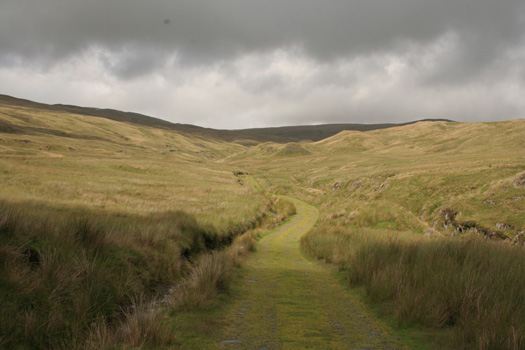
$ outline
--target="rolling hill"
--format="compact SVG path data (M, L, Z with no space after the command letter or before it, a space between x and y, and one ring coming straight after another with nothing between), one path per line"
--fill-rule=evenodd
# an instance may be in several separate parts
M141 126L147 126L162 129L175 131L186 134L208 138L213 138L250 145L254 143L271 141L281 143L305 141L318 141L336 134L344 130L367 131L388 128L416 123L416 121L402 124L387 123L383 124L336 124L293 126L232 130L220 130L205 128L187 124L176 124L141 114L110 109L102 109L58 104L54 105L43 104L4 95L0 95L0 105L41 110L49 112L64 113L109 119L115 121ZM17 128L4 121L0 125L0 130L13 132Z
M196 274L201 262L213 270L206 278L218 284L227 264L240 264L236 251L254 250L254 237L239 236L264 222L273 225L295 211L291 204L274 195L287 195L305 201L318 218L311 231L301 237L301 247L308 255L337 265L349 284L363 287L367 297L382 313L392 314L400 324L416 324L447 339L448 348L520 348L525 342L523 293L525 229L525 119L486 123L458 123L445 120L412 122L407 124L357 125L348 124L233 130L217 130L172 123L135 113L61 105L47 105L0 95L0 303L0 346L34 348L100 348L110 335L116 344L137 345L120 333L119 315L134 316L125 310L138 310L142 299ZM173 338L157 328L137 333L139 344L172 344ZM188 327L185 323L172 325L168 314L162 320L152 319L144 324L151 326ZM183 297L194 301L201 297L196 286L184 290ZM208 300L224 289L199 285ZM228 246L237 243L220 254L207 252Z

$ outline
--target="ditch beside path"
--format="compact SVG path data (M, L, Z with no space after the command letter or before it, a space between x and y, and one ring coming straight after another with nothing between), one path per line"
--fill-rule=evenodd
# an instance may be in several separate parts
M258 242L257 251L250 256L245 266L246 273L235 292L236 296L226 316L226 326L216 344L217 349L254 349L258 350L291 349L404 349L385 327L375 320L366 310L362 304L353 297L339 281L332 267L305 258L300 251L299 238L312 228L318 217L318 209L301 201L286 197L297 207L297 213L291 220L272 231Z

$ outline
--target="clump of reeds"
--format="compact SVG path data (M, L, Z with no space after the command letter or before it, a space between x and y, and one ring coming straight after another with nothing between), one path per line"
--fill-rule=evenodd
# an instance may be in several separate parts
M226 251L216 251L211 253L200 256L192 265L180 291L174 295L174 300L175 306L185 309L190 309L202 306L210 302L218 293L227 291L230 285L232 276L232 263Z
M91 333L93 324L97 324L98 334L111 334L111 329L104 330L104 322L114 328L116 315L124 315L130 325L134 317L146 320L148 316L141 315L139 304L132 302L137 295L153 294L154 285L173 283L181 278L182 252L186 248L191 255L207 248L193 242L206 241L202 232L211 233L200 227L186 214L177 212L141 217L105 215L84 211L61 211L35 204L20 205L0 203L0 335L0 347L10 348L25 347L34 349L61 348L75 348L84 344ZM122 307L132 304L139 311L128 315L122 312Z
M525 345L525 251L521 248L486 241L474 238L459 240L441 238L433 239L406 234L397 234L388 230L350 228L340 226L320 225L318 229L305 236L302 241L303 249L320 259L338 264L346 271L350 284L363 285L370 300L375 303L391 302L396 318L401 324L417 324L439 329L451 329L456 348L473 349L522 349Z

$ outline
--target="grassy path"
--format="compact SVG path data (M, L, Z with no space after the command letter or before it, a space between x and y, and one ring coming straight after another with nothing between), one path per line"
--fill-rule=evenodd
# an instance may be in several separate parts
M215 345L219 349L360 349L401 349L400 345L396 342L385 328L374 320L346 289L335 275L333 268L305 258L299 250L299 238L313 226L317 219L318 213L316 208L298 200L286 198L294 202L298 214L259 241L257 252L252 255L246 265L246 275L235 290L237 295L226 316L226 327Z

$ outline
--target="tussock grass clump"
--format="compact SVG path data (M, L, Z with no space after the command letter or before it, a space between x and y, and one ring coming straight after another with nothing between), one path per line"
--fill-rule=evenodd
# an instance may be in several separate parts
M385 228L399 230L404 230L416 228L420 226L414 215L391 203L384 201L377 200L370 203L364 204L360 206L360 210L356 214L351 220L352 224L362 227L372 227Z
M173 344L176 339L176 335L173 330L162 318L162 313L155 301L148 301L140 297L133 299L128 311L124 315L123 319L118 327L116 334L116 344L121 343L135 347L141 347L146 344L149 346L160 346Z
M273 218L265 220L264 227L269 228L274 226L289 217L296 214L296 210L295 206L291 202L281 198L282 197L273 197L273 207L269 209L273 213Z
M122 313L120 321L113 325L108 324L107 320L103 318L96 322L92 323L87 337L84 343L79 345L78 348L84 350L114 349L122 347L126 348L141 349L146 346L166 346L174 344L177 338L176 333L165 320L163 313L156 300L149 300L140 295L131 299L131 303Z
M20 205L0 203L0 298L2 311L0 315L0 344L6 348L27 347L32 349L75 348L87 342L93 332L92 325L97 323L96 332L101 340L113 334L119 319L124 317L130 326L134 322L141 325L153 316L142 312L148 305L134 301L140 295L153 296L157 285L174 284L180 279L184 256L190 257L221 244L221 238L210 228L202 227L190 216L182 212L171 212L146 216L108 215L101 213L73 210L66 212L35 204ZM142 336L149 343L157 338L152 336L153 330L145 330ZM122 342L138 343L122 336ZM134 310L131 314L121 310Z
M370 300L375 303L391 303L396 319L402 324L417 324L439 329L451 329L456 348L473 349L522 349L525 345L525 302L523 298L525 282L525 253L522 248L508 246L473 238L458 240L440 238L434 239L384 230L333 227L323 225L305 236L301 242L303 249L320 259L335 263L346 269L349 282L356 285L363 285Z
M139 347L143 344L158 345L170 343L173 339L162 334L162 323L151 301L159 286L183 284L176 304L183 308L192 308L208 304L217 293L227 292L231 281L233 267L239 265L248 252L255 249L255 231L226 234L209 225L202 225L193 217L181 211L158 213L141 216L126 214L110 214L77 208L65 211L34 203L14 204L0 202L0 333L0 347L10 348L25 347L33 349L108 348L121 344ZM267 211L252 219L252 226L272 224L284 218L292 210L287 202L268 200ZM185 268L187 277L181 282Z
M182 290L174 295L174 304L175 308L188 309L194 309L209 304L218 293L228 291L232 277L232 262L227 251L217 251L202 255L192 264L182 287Z
M231 262L233 266L238 267L242 266L242 263L247 257L250 252L256 252L256 244L257 240L265 230L261 229L255 229L235 238L231 247L228 248L228 252Z
M221 293L227 293L231 282L234 276L233 269L240 266L249 253L256 250L256 242L264 230L274 226L297 212L295 207L291 202L274 196L267 204L267 209L272 213L263 215L256 223L257 228L250 230L234 237L231 245L224 249L201 254L193 263L189 263L188 271L181 286L180 290L172 295L172 305L175 310L189 310L212 304L215 297Z

